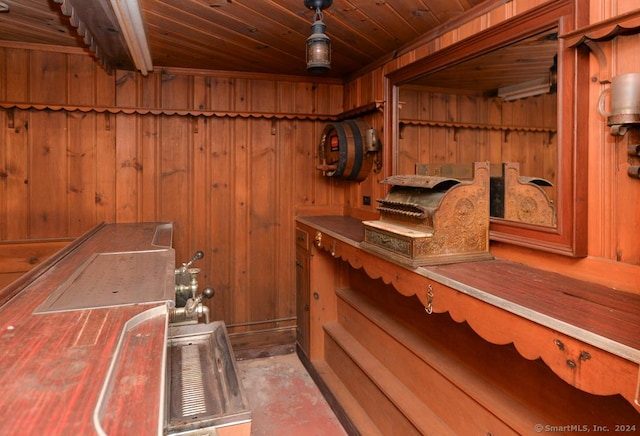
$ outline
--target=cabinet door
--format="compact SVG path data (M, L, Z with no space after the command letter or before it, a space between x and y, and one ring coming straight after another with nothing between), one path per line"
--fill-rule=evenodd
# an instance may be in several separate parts
M310 337L309 333L310 325L310 313L309 309L310 295L310 257L306 252L298 248L296 252L296 304L297 326L296 330L297 334L297 344L308 357L309 353L309 345Z

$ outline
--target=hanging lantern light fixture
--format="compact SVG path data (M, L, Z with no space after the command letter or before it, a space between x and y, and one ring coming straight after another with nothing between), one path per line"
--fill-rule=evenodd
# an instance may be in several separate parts
M331 43L330 39L326 34L326 26L323 22L323 17L322 10L331 6L333 0L303 0L306 7L315 11L314 18L314 22L311 27L313 33L306 39L306 51L307 71L321 73L331 70Z

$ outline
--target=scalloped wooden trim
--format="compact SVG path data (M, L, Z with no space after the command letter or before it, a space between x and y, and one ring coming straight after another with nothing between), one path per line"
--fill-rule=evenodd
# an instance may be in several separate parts
M425 126L454 128L477 129L507 131L541 132L548 133L556 133L558 129L552 128L526 126L504 125L473 123L449 122L444 121L428 120L402 119L398 122L402 125L408 125Z
M583 45L589 49L592 54L596 57L599 65L599 81L603 84L611 82L611 72L609 69L607 55L601 45L606 41L610 41L619 36L631 35L640 33L640 9L587 26L565 34L560 36L566 40L568 46L573 48Z
M213 111L189 109L154 108L132 107L90 106L72 105L41 104L31 103L8 102L0 102L0 108L9 110L14 109L28 110L30 109L74 112L78 111L86 113L89 112L119 114L159 115L178 116L208 117L251 118L314 120L321 121L332 121L337 119L335 115L321 114L291 113L238 112L232 111Z
M575 47L588 40L595 41L608 41L618 36L635 34L640 32L640 9L584 27L561 35L566 41L569 47Z
M323 114L291 113L240 112L234 111L215 111L188 109L155 108L133 107L99 106L73 105L63 105L43 103L9 102L0 102L0 108L10 110L15 108L25 110L31 109L74 112L78 111L86 113L91 112L117 114L122 113L126 114L155 115L207 117L251 118L312 120L317 121L336 121L365 115L383 109L384 101L376 101L341 113L337 115Z
M432 303L433 312L440 313L448 312L455 321L461 323L465 322L482 338L491 343L501 345L512 344L521 356L530 360L540 359L560 378L576 388L597 395L621 395L640 412L640 405L637 397L640 378L640 365L513 313L473 297L367 252L352 244L324 232L322 242L317 248L328 252L334 258L343 260L356 269L363 269L371 279L380 279L404 296L416 296L425 307ZM431 291L432 299L427 295Z
M67 0L54 0L54 2L60 4L60 8L63 15L69 17L70 23L77 31L82 38L84 43L87 47L94 55L97 60L101 63L108 72L112 71L111 66L105 57L104 57L93 36L84 22L80 20L73 5Z

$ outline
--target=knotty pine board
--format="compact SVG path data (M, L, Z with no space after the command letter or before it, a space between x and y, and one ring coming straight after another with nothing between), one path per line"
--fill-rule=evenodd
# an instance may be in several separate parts
M0 109L0 123L6 127L12 119L15 127L2 130L0 165L8 173L0 187L0 239L19 239L76 237L99 222L173 221L177 263L188 260L199 249L206 255L198 264L201 286L213 286L217 295L208 303L213 319L223 319L239 332L292 326L295 322L294 231L293 218L299 209L322 208L342 209L349 186L324 178L316 169L318 139L325 122L312 120L262 117L144 115L121 113L13 109L12 114ZM0 96L9 101L128 108L132 107L266 113L336 114L342 111L343 86L336 81L316 82L294 77L234 76L218 72L156 71L145 78L124 70L108 75L91 58L70 54L0 48L0 61L14 81L0 75ZM47 73L29 72L31 64L45 69ZM53 86L58 89L46 93L44 88ZM42 97L33 91L43 89Z

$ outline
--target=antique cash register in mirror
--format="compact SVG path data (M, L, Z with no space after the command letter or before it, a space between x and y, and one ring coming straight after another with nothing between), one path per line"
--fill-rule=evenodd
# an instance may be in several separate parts
M533 19L525 14L453 45L390 74L390 100L394 109L391 119L391 141L393 145L393 174L415 174L450 177L464 180L472 162L487 161L491 163L491 239L573 256L586 255L586 225L582 224L586 182L575 166L585 158L576 145L583 132L574 128L584 111L577 102L581 98L576 90L584 71L585 54L563 46L562 33L571 30L572 8L557 7L569 2L558 2Z

